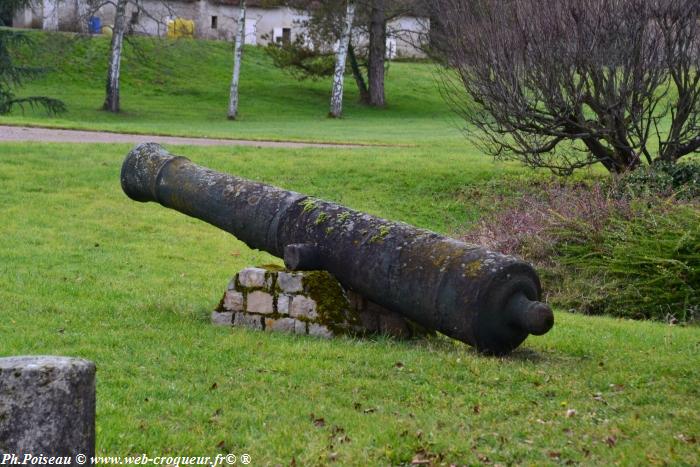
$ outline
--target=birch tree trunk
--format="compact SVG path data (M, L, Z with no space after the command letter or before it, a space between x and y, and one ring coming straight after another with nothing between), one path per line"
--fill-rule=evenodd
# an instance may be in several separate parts
M346 60L348 52L349 43L351 38L355 11L355 5L353 1L349 0L347 6L345 28L339 42L338 50L336 56L336 61L330 108L330 116L334 118L340 118L342 114L344 79Z
M120 69L124 35L126 27L126 7L129 0L118 0L116 10L110 53L110 58L106 86L106 96L103 109L117 114L120 110Z
M232 80L230 88L230 94L228 114L228 119L233 120L237 118L238 111L239 93L238 91L243 45L245 41L245 35L246 5L245 0L240 0L239 9L238 32L238 36L235 43L234 52L234 63Z

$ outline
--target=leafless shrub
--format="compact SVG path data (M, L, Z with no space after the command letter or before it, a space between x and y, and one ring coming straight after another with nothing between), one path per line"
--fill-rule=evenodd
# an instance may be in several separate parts
M469 123L468 134L496 157L516 159L534 167L546 167L558 174L569 174L578 168L601 162L610 172L621 173L656 160L674 162L683 156L700 150L700 2L692 0L437 0L433 3L433 43L445 66L442 83L443 92L456 111Z
M604 185L599 182L591 184L568 184L557 182L551 182L521 195L515 205L498 211L482 219L467 232L463 238L467 242L481 245L506 254L524 257L539 264L548 264L561 239L555 232L562 227L573 232L580 231L582 238L602 237L611 217L626 218L631 215L630 208L630 199L614 196L614 187Z

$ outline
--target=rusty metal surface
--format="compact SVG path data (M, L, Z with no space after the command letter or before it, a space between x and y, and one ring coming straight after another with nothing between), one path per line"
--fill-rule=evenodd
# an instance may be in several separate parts
M546 304L540 303L541 287L537 274L529 263L402 223L389 221L304 195L203 168L182 157L174 157L157 144L149 143L139 146L129 153L122 167L121 180L123 190L132 199L143 202L152 201L205 221L234 235L249 246L282 258L288 245L288 262L300 264L307 261L332 273L344 286L361 294L369 299L422 325L474 346L483 353L504 354L519 346L529 334L542 335L553 326L553 313Z

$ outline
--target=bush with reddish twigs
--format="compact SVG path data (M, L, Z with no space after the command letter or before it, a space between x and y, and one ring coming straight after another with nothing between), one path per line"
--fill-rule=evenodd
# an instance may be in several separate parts
M534 192L525 194L512 206L483 219L464 236L465 241L482 245L502 253L527 257L530 261L547 262L561 239L557 233L559 228L567 228L573 231L581 230L591 237L601 236L612 215L625 218L631 214L629 199L611 197L609 188L597 183L590 186L583 184L570 185L555 183L538 188Z
M684 322L695 322L700 314L700 208L695 200L678 200L672 193L629 196L621 181L570 184L552 181L543 185L533 184L510 206L490 214L476 224L464 237L465 241L482 245L494 250L521 257L533 263L541 273L549 302L569 310L593 314L606 314L624 317Z

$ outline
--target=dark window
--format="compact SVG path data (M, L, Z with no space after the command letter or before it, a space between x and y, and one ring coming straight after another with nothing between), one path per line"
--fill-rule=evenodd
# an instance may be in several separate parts
M133 13L132 11L130 22L132 24L137 24L139 20L139 13L138 11L134 11Z
M212 16L211 19L211 29L217 29L218 27L218 16Z
M282 35L282 40L283 44L287 45L291 43L291 29L289 28L283 28Z

